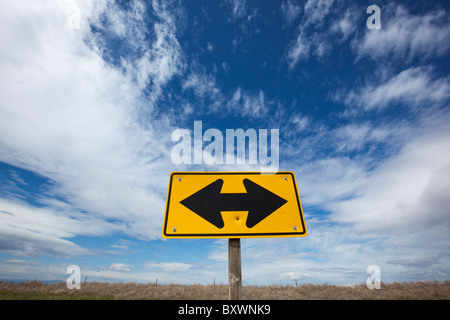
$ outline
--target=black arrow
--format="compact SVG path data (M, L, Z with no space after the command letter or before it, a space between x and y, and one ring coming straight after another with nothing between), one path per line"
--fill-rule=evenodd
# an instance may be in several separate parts
M224 182L222 179L218 179L180 202L180 203L218 228L224 228L224 222L220 211L248 211L248 215L246 225L248 228L252 228L288 201L284 199L248 179L244 179L243 183L247 193L220 193Z

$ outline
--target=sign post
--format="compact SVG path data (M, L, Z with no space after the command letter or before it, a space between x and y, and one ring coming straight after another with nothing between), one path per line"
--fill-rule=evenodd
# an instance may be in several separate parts
M229 279L229 300L240 300L242 296L242 282L241 261L241 257L240 238L229 238L228 241L228 257L229 273L228 271Z

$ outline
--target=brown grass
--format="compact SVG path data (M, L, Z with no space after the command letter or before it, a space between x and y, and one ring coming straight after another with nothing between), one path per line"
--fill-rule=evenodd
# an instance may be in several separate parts
M136 300L140 299L163 300L228 300L228 285L183 285L171 284L163 285L128 283L110 283L88 282L81 285L81 289L68 290L64 282L57 284L44 284L38 281L31 281L18 284L8 282L0 282L0 299L27 300L25 299L42 300L85 299L92 300L99 299L103 300L108 299L124 300L129 299ZM337 286L325 284L308 284L296 286L253 286L249 285L243 287L243 300L350 300L373 299L385 299L389 300L404 299L423 299L427 300L434 299L450 299L450 281L440 282L429 282L415 282L382 284L379 290L370 290L363 284L356 286Z

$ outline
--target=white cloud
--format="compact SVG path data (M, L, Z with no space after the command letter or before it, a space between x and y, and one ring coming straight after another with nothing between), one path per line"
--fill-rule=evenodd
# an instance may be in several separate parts
M323 23L325 19L330 13L333 6L333 1L317 0L310 0L305 4L303 9L304 13L299 24L298 30L298 34L295 40L291 41L286 50L286 58L290 69L294 68L299 61L307 61L311 55L321 58L325 56L325 54L329 52L331 47L329 43L331 40L330 35L337 30L335 25L331 30L320 30L324 28ZM349 19L337 22L337 29L344 33L349 33L350 31L346 22Z
M120 230L126 230L125 225L111 223L84 213L78 212L71 208L65 208L50 206L39 208L26 203L13 200L9 200L0 198L0 208L2 208L2 213L7 212L10 214L3 214L0 224L0 251L13 253L18 255L31 256L35 256L41 254L68 257L86 254L91 254L89 250L80 247L71 241L67 240L78 235L91 236L102 236Z
M319 24L323 23L324 18L330 11L333 6L334 0L308 0L304 7L304 14L306 18L305 23L306 25L313 24Z
M121 239L114 244L110 245L111 248L119 249L124 250L128 250L129 248L130 241L122 239Z
M214 48L214 45L212 44L208 41L207 44L207 49L208 51L213 52Z
M392 145L397 143L397 139L402 135L408 133L408 128L398 124L395 125L391 124L379 125L381 124L375 125L370 122L365 122L361 123L351 123L335 129L329 132L337 153L344 153L356 151L363 151L367 146L370 151L372 149L374 144ZM365 156L369 156L369 151L367 151Z
M220 91L217 86L215 79L213 76L201 73L191 73L188 77L183 84L183 89L189 89L194 91L197 96L201 98L210 97L214 99L220 99Z
M447 40L450 35L450 25L447 18L448 14L441 10L437 10L421 15L411 15L404 6L395 4L389 4L381 9L382 27L380 30L365 30L364 39L354 39L353 46L357 53L359 58L366 57L377 60L382 59L411 61L415 57L422 59L441 56L449 51L450 45Z
M291 121L296 127L296 132L300 132L306 130L308 126L310 121L308 117L306 116L305 116L296 115L292 117Z
M150 97L154 103L161 93L162 87L173 77L182 73L184 69L184 63L181 48L176 36L177 24L176 13L172 12L171 3L166 1L153 1L152 6L157 18L156 22L153 25L153 30L149 30L148 25L148 18L145 12L145 3L136 0L131 3L131 9L125 13L114 5L107 6L104 15L113 22L113 26L112 31L117 33L127 45L132 48L133 54L128 54L125 56L121 56L121 63L129 77L133 78L140 89L149 87L151 92ZM147 41L149 36L154 34L155 39L151 42ZM114 27L120 25L119 32ZM110 25L106 31L110 32ZM96 23L101 25L101 20Z
M245 117L260 118L267 114L268 110L267 102L265 100L265 95L264 91L260 90L257 94L249 93L238 87L234 92L232 97L226 105L228 111L233 112L239 112L240 115Z
M350 37L350 35L354 33L356 28L357 23L356 22L357 17L356 16L357 9L353 8L347 10L344 15L339 15L340 19L335 21L331 26L331 30L334 32L342 35L340 41L344 41Z
M433 69L428 67L411 67L401 72L378 86L368 85L367 87L357 90L351 90L347 97L345 102L349 105L355 104L366 110L379 109L385 108L392 103L402 103L412 109L423 106L425 104L440 104L450 97L450 82L448 78L433 79Z
M187 271L193 267L193 265L192 264L177 262L163 262L159 263L150 262L146 263L146 267L151 270L157 270L167 272L182 272Z
M229 74L228 73L230 69L229 65L227 64L229 63L223 62L222 63L222 67L225 73L225 74Z
M45 280L66 279L68 274L65 274L66 268L68 266L57 266L53 264L43 263L35 261L23 259L0 259L0 270L2 270L2 279L31 279L35 279L39 281ZM28 276L24 278L24 275Z
M173 77L183 74L185 66L181 47L176 37L177 26L181 24L178 18L179 13L177 9L173 8L171 1L153 1L151 5L139 0L134 0L129 3L129 7L126 11L113 2L107 2L90 15L88 19L89 23L95 27L96 32L91 33L89 29L85 32L83 40L109 63L113 64L115 69L121 69L131 83L139 90L147 90L146 104L146 110L150 110L160 97L164 87ZM154 16L150 17L147 13L148 7L152 8ZM148 24L152 17L153 23Z
M348 197L358 190L364 180L366 174L364 165L356 161L346 157L330 158L320 159L313 161L309 161L301 166L296 171L296 176L298 176L298 186L302 199L309 205L324 205L331 201Z
M143 23L144 11L141 2L132 2L135 21L130 24L131 14L117 12L115 7L104 2L75 2L80 6L81 18L80 29L67 28L67 2L31 2L27 4L4 1L0 15L1 42L0 80L0 161L34 172L52 183L37 200L46 208L38 208L1 199L2 209L16 215L3 230L2 249L28 255L45 252L60 255L66 252L87 253L84 249L63 238L79 235L100 235L120 230L134 237L149 239L159 237L164 208L167 180L171 165L168 152L171 128L164 116L153 122L149 113L161 87L180 72L180 51L172 28L174 23L164 4L153 3L159 22L154 24L155 38L153 42L149 41L141 57L128 63L125 74L121 67L106 63L101 54L108 46L94 37L88 25L88 21L98 21L99 16L108 15L114 23L113 31L133 44L132 36L140 37L139 33L132 33ZM150 82L154 85L148 98L141 95L141 89ZM18 241L10 242L5 236L15 234Z
M43 255L59 257L72 257L74 256L90 254L90 251L79 246L72 242L50 234L42 233L31 230L27 230L22 228L16 228L12 226L8 226L0 225L0 251L20 256L32 256Z
M370 170L370 166L376 165L380 160L394 152L404 143L405 139L410 137L415 128L407 121L382 123L368 119L357 121L342 122L340 126L332 127L321 121L317 121L313 118L296 114L289 117L287 122L283 123L283 141L281 146L285 161L296 165L301 171L303 167L308 178L310 170L321 170L323 165L332 167L334 161L345 164L342 169L345 170L357 167L362 171ZM315 175L310 175L313 180Z
M51 207L37 208L29 204L17 201L4 199L0 199L0 207L13 214L2 217L1 225L6 228L23 229L33 232L40 233L63 238L70 238L76 235L104 235L114 229L114 225L110 225L106 222L82 213L74 211L60 210L59 208Z
M119 263L114 263L110 265L109 269L113 271L126 272L130 272L132 266L128 265L129 264Z
M450 131L448 127L448 115L437 119L424 120L424 124L417 126L416 130L420 133L404 145L399 154L387 160L377 168L360 183L353 197L329 205L328 209L334 212L333 218L340 223L351 223L357 232L368 232L380 234L403 234L440 227L447 229L450 227L448 218L450 202L446 191L450 186L450 143Z
M247 13L246 0L227 0L228 3L231 8L231 20L234 21L234 20L243 18Z
M334 1L310 0L303 7L303 12L295 39L289 44L286 50L286 58L291 70L300 61L308 61L312 55L320 59L332 50L333 43L346 41L351 38L351 46L356 55L356 62L363 58L387 61L402 61L411 62L415 57L425 62L427 58L440 57L449 52L450 44L446 40L450 35L450 25L447 18L448 14L443 10L435 10L419 15L412 15L403 5L391 4L382 7L382 28L378 30L371 30L364 27L360 30L356 29L360 17L357 13L360 8L356 7L344 8ZM287 15L289 6L285 3L284 7ZM363 36L359 36L359 31L363 31Z
M291 0L287 0L287 1L282 3L281 6L281 10L288 25L292 24L298 17L302 11L302 7L295 4L293 4Z
M400 81L396 76L380 85L385 91L377 96L385 107L392 102L407 103L414 110L415 116L412 121L380 122L376 119L349 123L333 129L311 121L306 135L290 124L289 128L301 136L289 145L296 160L291 160L290 165L299 164L295 169L299 191L306 218L308 237L298 239L300 244L285 247L287 254L285 258L281 249L275 268L280 274L269 268L258 268L252 263L245 272L251 274L250 279L258 283L267 278L290 284L297 278L300 283L316 281L347 284L364 282L367 277L364 269L371 264L380 265L383 281L407 281L417 279L448 279L448 258L449 202L446 190L450 187L450 144L449 116L443 107L447 101L443 92L448 92L446 79L434 79L430 68L411 69ZM399 91L398 95L389 94L388 85L408 86L416 78L420 78L424 85L413 90ZM280 245L265 243L260 254L268 254ZM433 108L423 109L423 102L431 104ZM315 258L300 255L313 253ZM297 253L299 259L290 259ZM363 92L376 92L375 88ZM313 155L305 156L310 151Z
M294 67L298 61L306 60L309 58L310 50L312 44L312 40L305 35L305 31L301 30L300 33L295 41L291 42L287 52L287 57L289 64L290 68Z

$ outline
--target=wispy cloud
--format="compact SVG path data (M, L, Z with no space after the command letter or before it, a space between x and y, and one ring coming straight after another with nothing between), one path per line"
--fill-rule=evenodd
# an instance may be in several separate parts
M241 116L255 118L260 118L266 115L268 111L267 103L265 100L265 96L264 91L260 90L257 94L248 93L239 87L233 93L232 97L226 105L228 111L234 113L239 112Z
M302 11L302 7L298 5L297 5L290 0L288 0L284 2L283 1L280 8L283 15L288 25L292 24L299 16Z
M329 1L325 0L309 0L304 4L305 25L307 26L311 24L319 24L323 23L324 18L330 11L333 6L334 0Z
M450 49L450 45L447 40L450 35L450 25L449 25L446 12L442 10L436 10L420 15L411 14L407 8L402 5L392 3L382 7L383 27L375 32L371 30L366 30L362 39L354 39L353 46L359 58L365 57L370 59L381 60L411 61L414 57L423 60L432 57L441 56Z
M299 191L304 202L309 205L319 205L324 206L328 203L351 196L357 191L365 180L366 174L366 169L365 164L344 156L340 157L318 159L304 164L296 168L296 173L301 179L299 182Z
M114 263L109 266L109 269L113 271L126 272L130 272L132 266L127 264L121 263Z
M254 92L237 87L234 91L227 93L223 92L223 89L217 84L215 75L207 73L203 71L192 71L182 83L183 90L193 92L195 99L189 102L189 108L195 108L196 114L218 114L222 117L232 116L246 117L253 119L260 119L267 115L269 109L268 105L270 103L265 96L265 92L261 90ZM191 107L191 102L195 106Z
M350 8L345 11L345 14L339 15L339 19L334 22L331 27L331 31L334 33L342 36L340 41L344 41L348 39L351 35L356 33L357 23L357 14L358 10L355 8Z
M448 139L450 132L448 128L448 114L444 114L439 118L424 118L421 124L416 127L420 133L405 144L398 155L392 157L384 162L362 181L352 198L337 202L328 208L335 212L334 218L339 222L352 223L359 232L394 233L406 233L416 230L423 230L445 226L448 229L448 198L445 191L449 186L450 179L449 144Z
M198 97L201 98L210 97L217 100L221 100L221 93L217 86L214 76L208 74L193 72L187 78L183 83L182 87L186 90L186 89L193 90Z
M299 60L307 60L309 57L312 40L307 38L304 31L301 29L299 34L295 41L291 43L287 51L287 57L289 64L290 68L292 68L296 65Z
M182 73L185 67L181 48L176 36L177 26L179 22L178 16L180 9L173 6L173 1L153 1L151 5L138 0L134 0L126 10L113 3L107 3L100 15L93 16L90 21L97 33L87 36L85 41L95 45L107 61L112 61L116 66L121 66L128 77L141 89L146 89L150 92L147 97L154 103L159 98L163 86L173 77ZM149 24L150 16L149 11L153 12L155 18L153 23Z
M428 104L440 104L450 98L450 82L448 78L435 79L433 76L433 68L427 67L411 67L401 72L378 86L370 85L364 88L352 90L344 100L349 105L356 105L365 110L377 110L385 108L391 104L400 103L408 106L412 109Z
M159 262L161 263L148 262L145 267L151 270L155 270L167 272L181 272L186 271L192 268L194 266L193 265L185 263L177 262Z
M100 218L91 216L71 208L64 210L50 206L38 208L21 201L2 199L0 197L0 207L11 214L2 217L0 224L0 246L2 251L24 256L36 256L42 254L63 257L70 257L92 253L88 250L77 245L69 239L78 235L93 236L100 236L105 235L120 229L120 224L109 223ZM10 240L14 237L14 241Z
M430 58L442 56L449 52L450 46L446 40L450 35L450 28L446 12L441 9L436 9L420 14L411 14L403 4L391 3L382 7L382 15L383 27L379 30L370 30L363 24L365 13L361 8L352 5L344 7L340 2L314 0L310 0L303 5L303 13L300 18L297 34L286 49L286 58L291 70L300 61L308 61L311 57L322 58L331 51L332 44L349 40L357 62L366 57L371 60L388 62L393 60L404 63L409 63L415 58L425 62ZM283 12L287 20L288 9L291 2L285 2ZM340 35L337 39L334 35Z
M231 19L234 20L242 18L246 16L247 12L246 0L227 0L229 6L231 10Z
M296 38L292 40L286 49L285 57L291 70L301 61L308 61L312 56L320 60L327 56L330 52L334 43L346 41L355 31L355 25L357 18L355 14L355 8L350 8L342 6L342 2L337 4L333 1L313 0L309 0L304 5L302 9L303 13L300 18ZM293 19L299 15L301 11L299 7L294 10L288 1L283 7L283 12L287 19ZM335 34L340 35L336 40Z

